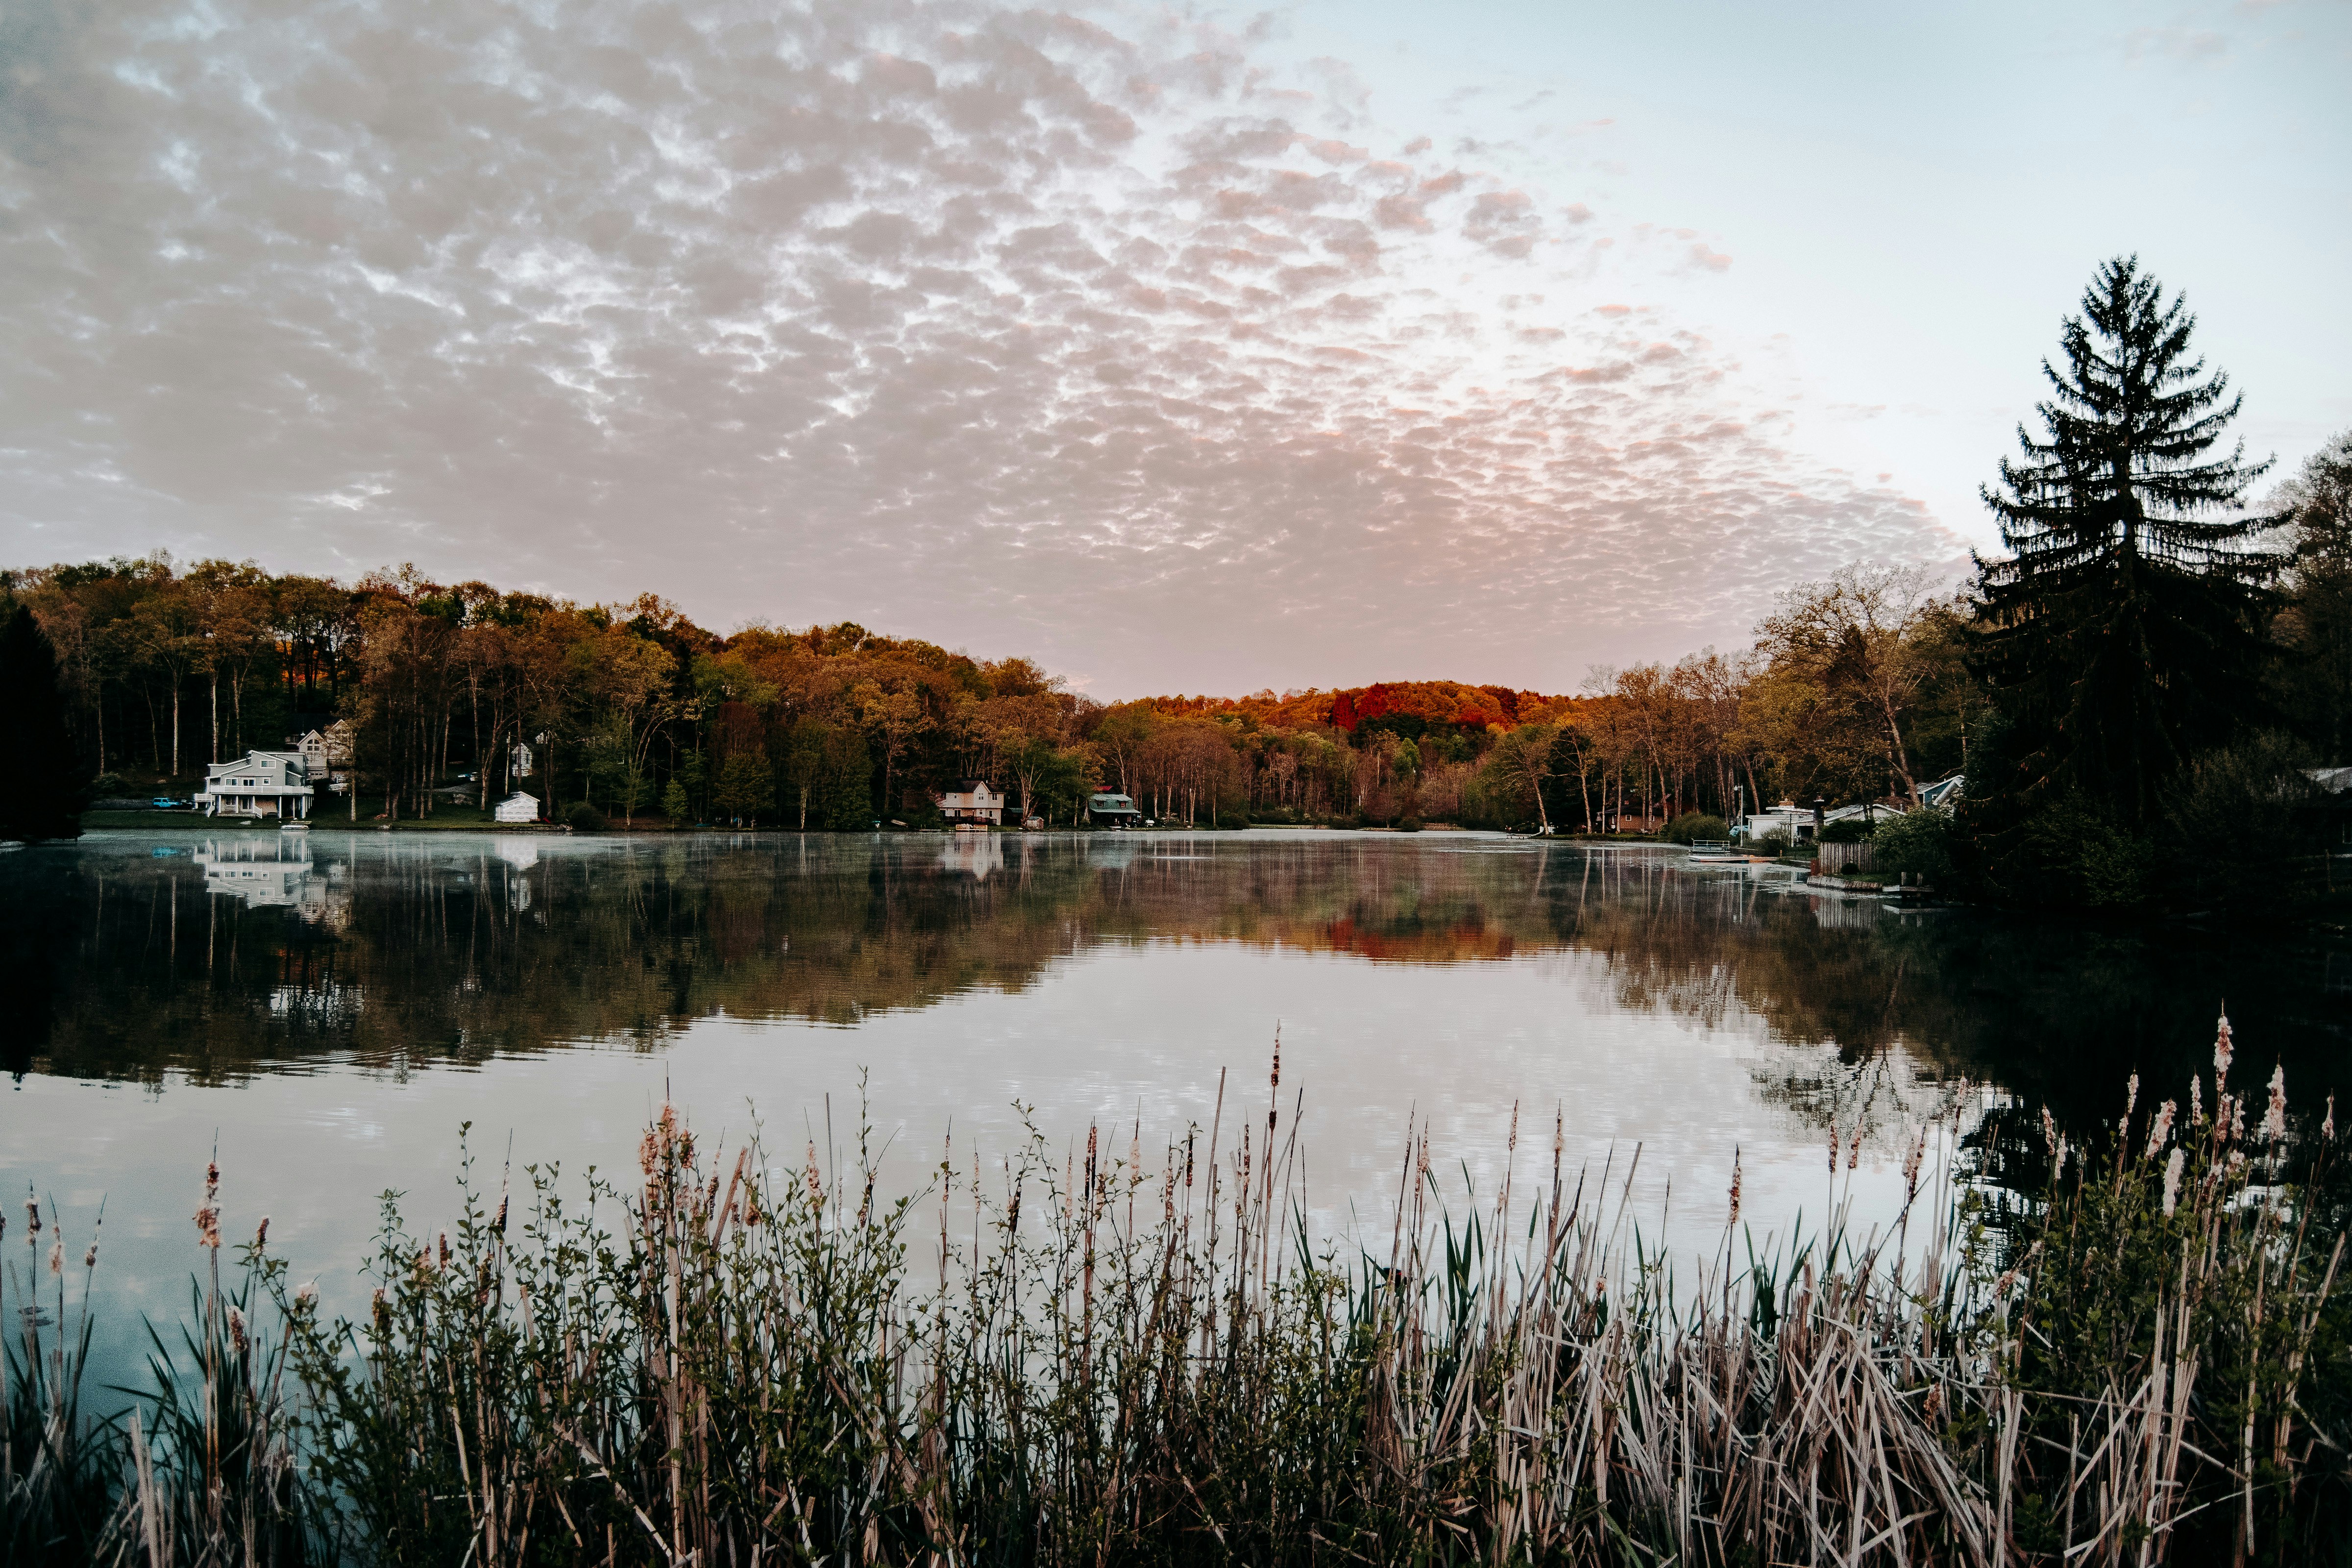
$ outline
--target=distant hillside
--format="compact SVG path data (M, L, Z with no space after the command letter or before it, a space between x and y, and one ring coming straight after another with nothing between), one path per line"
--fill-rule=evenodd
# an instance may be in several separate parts
M1350 733L1370 721L1394 716L1468 730L1510 727L1567 711L1585 700L1496 686L1440 680L1378 683L1360 688L1296 691L1277 696L1269 689L1241 698L1173 696L1141 699L1137 705L1165 715L1245 714L1271 727L1288 729L1328 727Z

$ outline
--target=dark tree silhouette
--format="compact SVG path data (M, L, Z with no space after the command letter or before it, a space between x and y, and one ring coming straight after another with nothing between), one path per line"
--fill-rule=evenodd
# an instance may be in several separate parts
M2130 257L2103 263L2061 336L2063 368L2042 363L2054 395L2037 405L2044 437L2019 429L2021 457L2000 463L2000 486L1981 492L1999 520L2008 560L1978 561L1981 605L1971 658L2008 720L2015 777L1983 779L1983 793L2015 793L2025 808L2053 794L2077 789L2137 826L2153 816L2159 790L2193 752L2227 742L2266 719L2263 686L2275 652L2265 633L2281 558L2257 548L2257 537L2276 520L2244 510L2244 494L2270 464L2244 462L2242 442L2222 458L2213 452L2242 401L2189 350L2195 319Z
M89 777L69 731L54 650L28 608L19 605L0 624L0 755L7 760L0 768L0 839L27 840L79 837Z

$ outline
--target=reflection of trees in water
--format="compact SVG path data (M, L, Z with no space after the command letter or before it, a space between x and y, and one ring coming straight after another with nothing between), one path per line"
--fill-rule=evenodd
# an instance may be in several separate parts
M97 844L12 855L0 875L24 942L10 942L9 979L50 985L52 1022L11 1024L10 1066L93 1076L150 1077L167 1066L211 1078L331 1049L381 1061L467 1058L578 1040L657 1042L688 1020L720 1014L845 1024L974 989L1019 990L1055 960L1102 942L1230 942L1412 964L1473 963L1571 949L1601 960L1613 1005L1717 1028L1748 1026L1796 1050L1769 1058L1765 1094L1816 1123L1912 1104L1926 1080L1967 1076L2003 1083L2075 1126L2106 1116L2129 1070L2184 1082L2226 991L2251 1061L2278 1053L2315 1105L2344 1045L2352 973L2340 941L2236 942L2204 932L2116 931L1955 911L1918 915L1777 890L1746 876L1689 872L1666 857L1454 839L1104 837L990 840L986 865L938 837L686 839L617 846L469 837L446 840L320 834L310 845L316 877L336 879L331 920L205 891L193 862Z

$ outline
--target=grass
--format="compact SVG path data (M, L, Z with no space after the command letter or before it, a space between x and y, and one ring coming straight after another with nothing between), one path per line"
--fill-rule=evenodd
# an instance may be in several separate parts
M1536 1155L1537 1179L1462 1215L1441 1205L1425 1130L1402 1161L1389 1234L1377 1245L1318 1247L1305 1231L1277 1061L1267 1100L1150 1152L1089 1130L1081 1157L1033 1138L1005 1159L944 1155L927 1194L882 1202L868 1137L838 1163L761 1145L709 1149L667 1109L644 1136L636 1174L567 1205L554 1171L526 1170L523 1192L466 1181L459 1221L446 1234L412 1235L388 1194L363 1316L329 1319L257 1235L234 1290L219 1281L219 1213L209 1195L197 1221L207 1266L184 1333L156 1349L158 1389L122 1423L91 1422L78 1403L90 1328L69 1323L65 1247L37 1232L9 1279L11 1324L0 1521L11 1562L527 1563L2182 1563L2341 1560L2347 1528L2341 1241L2312 1223L2333 1117L2298 1163L2268 1101L2242 1106L2217 1071L2210 1118L2134 1103L2096 1167L2051 1140L2052 1189L2033 1203L2001 1205L1942 1180L1958 1119L1918 1126L1905 1171L1914 1201L1890 1235L1758 1248L1738 1224L1736 1174L1715 1259L1680 1282L1629 1212L1630 1171L1587 1181Z

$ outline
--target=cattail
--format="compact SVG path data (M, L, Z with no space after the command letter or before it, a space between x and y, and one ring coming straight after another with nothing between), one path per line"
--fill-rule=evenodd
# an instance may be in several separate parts
M63 1265L63 1245L61 1237L52 1244L47 1261L47 1270L53 1276L61 1275Z
M1904 1171L1906 1186L1906 1202L1916 1197L1919 1174L1923 1163L1927 1129L1924 1122L1919 1128L1915 1142L1905 1161Z
M2204 1122L2201 1095L2201 1080L2198 1075L2192 1074L2189 1091L2189 1120L2192 1126L2201 1127Z
M237 1307L231 1305L227 1312L227 1322L233 1344L236 1352L241 1356L247 1352L249 1342L245 1318Z
M443 1271L446 1271L450 1266L452 1254L449 1240L446 1234L445 1230L438 1235L438 1267Z
M200 1246L216 1250L222 1245L218 1228L219 1210L208 1203L195 1212L194 1218L200 1234Z
M2164 1173L2163 1211L2167 1216L2172 1215L2176 1210L2185 1162L2184 1151L2176 1145L2167 1158Z
M1729 1225L1738 1225L1741 1207L1742 1189L1742 1171L1739 1150L1736 1144L1734 1170L1729 1189Z
M2213 1058L2217 1079L2217 1097L2227 1075L2233 1054L2231 1029L2225 1013L2220 1018Z
M98 1248L97 1241L93 1240L89 1245L85 1254L84 1264L86 1269L94 1269L97 1259Z
M265 1215L259 1220L255 1236L253 1246L257 1253L266 1247L267 1236L270 1221L268 1215Z
M1425 1179L1429 1176L1430 1167L1428 1136L1424 1133L1420 1140L1417 1159L1417 1173L1419 1177Z
M2053 1154L2053 1182L2061 1180L2071 1151L2068 1140L2062 1134L2058 1139Z
M2126 1118L2136 1110L2137 1096L2139 1090L2140 1080L2138 1075L2136 1071L2128 1076L2127 1087Z
M43 1227L37 1198L29 1194L25 1202L28 1226L27 1244L29 1248L36 1245L37 1237Z
M1833 1114L1829 1126L1828 1152L1828 1169L1833 1175L1836 1172L1841 1143L1841 1138L1836 1119Z
M804 1174L805 1186L812 1204L821 1206L824 1195L824 1183L813 1141L808 1142Z
M1864 1127L1861 1121L1858 1117L1852 1134L1847 1156L1847 1170L1852 1171L1857 1168L1860 1146L1863 1137Z
M2266 1142L2278 1142L2286 1136L2286 1100L2283 1063L2274 1067L2273 1076L2270 1081L2268 1108L2263 1124L2263 1136Z
M2054 1154L2059 1140L2053 1119L2046 1105L2042 1109L2041 1119L2046 1147Z
M500 1203L494 1224L494 1232L502 1238L506 1233L509 1211L509 1194L502 1192Z
M1922 1403L1922 1418L1931 1426L1937 1421L1940 1414L1942 1403L1941 1384L1930 1384Z
M2146 1149L2145 1157L2152 1159L2162 1151L2169 1137L2177 1111L2176 1102L2167 1100L2161 1103L2152 1120Z
M2326 1108L2321 1129L2322 1142L2332 1142L2335 1136L2335 1126L2333 1119L2333 1094L2331 1090L2326 1099Z
M1515 1153L1518 1132L1519 1116L1519 1102L1514 1100L1507 1142L1507 1152Z

